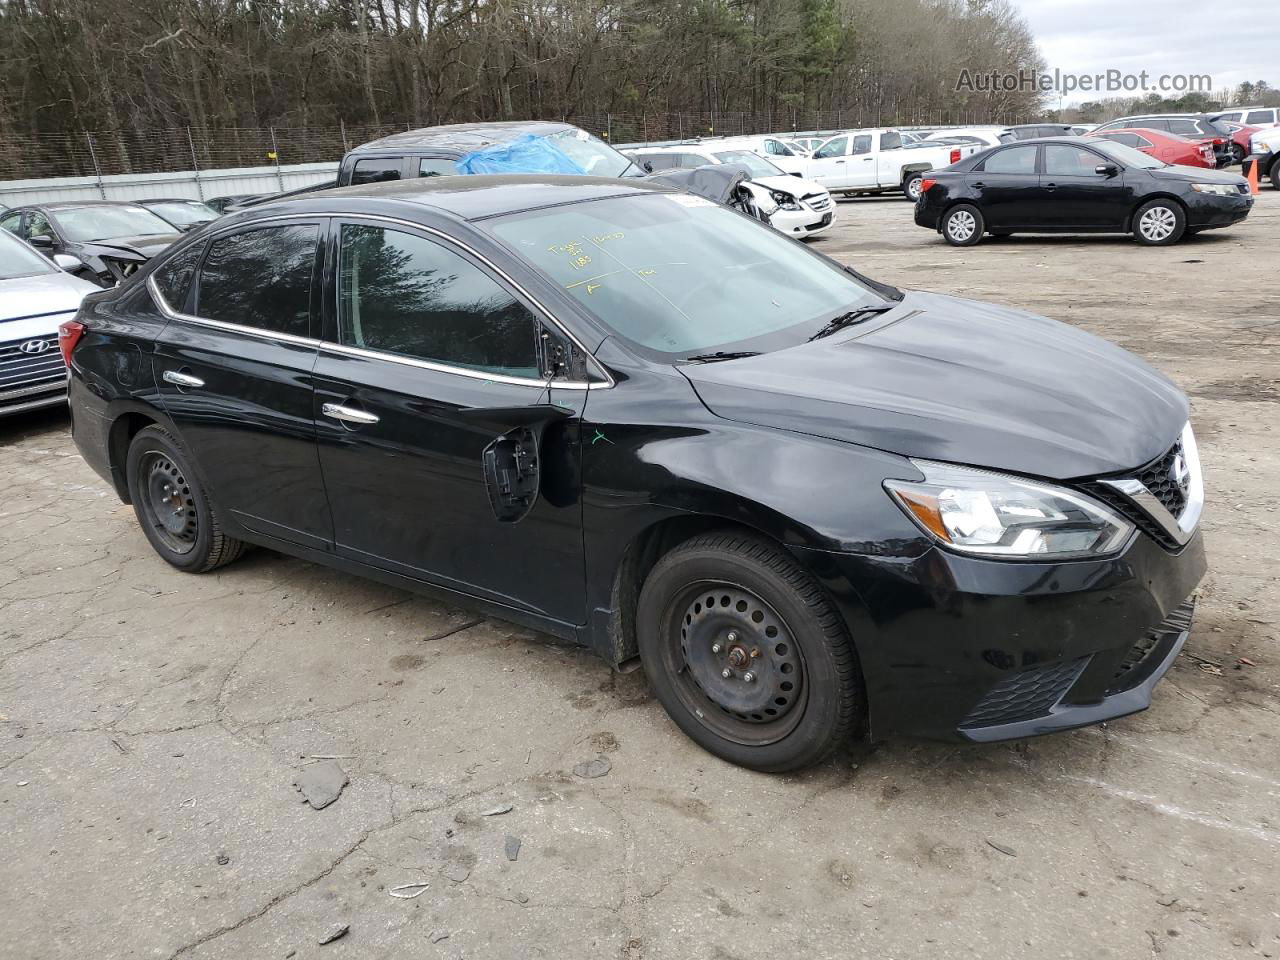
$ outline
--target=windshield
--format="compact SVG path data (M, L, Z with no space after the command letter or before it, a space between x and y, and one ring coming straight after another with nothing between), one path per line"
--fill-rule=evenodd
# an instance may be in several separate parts
M173 226L155 214L140 206L122 205L118 206L90 206L58 209L52 214L62 234L70 241L81 242L145 235L171 234L175 231Z
M55 272L55 268L51 262L33 249L6 231L0 230L0 280L9 280Z
M589 175L607 177L640 176L645 173L629 159L604 142L579 129L570 129L548 135L545 139L566 155Z
M787 175L781 169L766 159L746 150L735 150L714 153L713 155L720 163L733 163L745 165L754 177Z
M1134 148L1102 137L1092 139L1093 145L1125 166L1143 169L1153 169L1165 167L1167 164Z
M497 239L559 285L589 313L648 357L667 360L716 351L769 351L804 342L834 317L864 307L885 304L884 299L835 264L767 226L703 199L686 194L649 194L584 202L509 215L486 224Z
M158 202L148 203L147 208L170 222L179 226L186 226L208 222L218 217L218 213L203 203L192 201L175 201Z

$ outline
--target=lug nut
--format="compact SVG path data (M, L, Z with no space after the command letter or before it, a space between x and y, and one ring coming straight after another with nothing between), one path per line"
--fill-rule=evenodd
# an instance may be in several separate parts
M727 679L732 676L732 671L727 668L722 671L722 677Z
M759 648L753 648L750 652L750 657L754 659L760 657L760 652Z
M713 653L721 653L722 647L720 643L717 642L712 645L711 649Z
M743 675L743 680L748 683L752 682L755 678L753 672L748 672Z
M736 632L730 631L726 638L728 642L732 643L737 641L738 637Z

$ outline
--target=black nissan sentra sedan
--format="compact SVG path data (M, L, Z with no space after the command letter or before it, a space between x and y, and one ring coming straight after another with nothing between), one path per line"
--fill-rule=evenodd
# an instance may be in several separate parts
M984 235L1007 236L1016 233L1127 233L1141 244L1157 246L1175 244L1185 235L1229 226L1246 218L1254 203L1247 182L1239 175L1211 169L1167 164L1131 147L1103 139L1070 137L1025 142L991 149L929 174L923 182L915 210L915 224L935 230L952 246L976 245Z
M195 574L223 567L253 543L420 592L434 593L589 647L621 670L641 663L672 720L708 751L745 766L779 772L815 762L852 733L994 741L1078 727L1142 710L1185 640L1205 562L1198 527L1204 488L1184 394L1128 352L1069 326L1004 307L877 284L733 211L651 183L592 178L476 176L360 186L257 207L190 234L119 289L94 294L63 331L76 443L85 458L135 510L144 533L164 561Z

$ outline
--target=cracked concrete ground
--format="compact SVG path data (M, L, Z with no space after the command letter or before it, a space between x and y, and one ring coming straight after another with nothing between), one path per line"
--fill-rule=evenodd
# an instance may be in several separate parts
M151 553L132 516L77 457L60 412L0 422L0 951L2 958L670 958L1123 958L1193 960L1280 955L1280 742L1280 593L1278 586L1280 299L1275 278L1280 196L1267 190L1246 224L1166 249L1144 249L1125 239L1018 238L958 251L910 224L910 207L898 198L841 203L841 224L819 247L886 281L1022 305L1110 337L1169 372L1190 392L1209 483L1205 524L1211 568L1191 640L1146 713L1101 727L1019 744L963 747L902 741L848 752L803 776L773 777L736 769L699 752L666 719L639 674L616 676L592 657L512 626L260 550L212 576L175 573ZM291 786L303 763L336 755L351 780L337 803L315 812ZM613 770L598 780L573 777L573 764L605 754ZM393 899L388 889L421 881L430 885L417 899ZM506 835L523 840L516 862L503 854ZM350 932L324 947L316 941L342 923Z

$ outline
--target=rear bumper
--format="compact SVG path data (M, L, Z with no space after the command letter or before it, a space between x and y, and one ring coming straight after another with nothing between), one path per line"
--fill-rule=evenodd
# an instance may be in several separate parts
M922 195L917 201L914 208L914 217L916 225L935 230L939 230L939 221L940 211L938 207L927 203L926 197Z
M1059 563L1012 563L965 557L933 547L915 559L798 551L801 560L820 578L843 612L862 664L874 737L905 735L957 741L992 741L1033 736L1105 721L1147 708L1152 690L1180 650L1190 623L1188 602L1207 567L1199 534L1177 553L1171 553L1140 532L1124 553L1106 560Z

